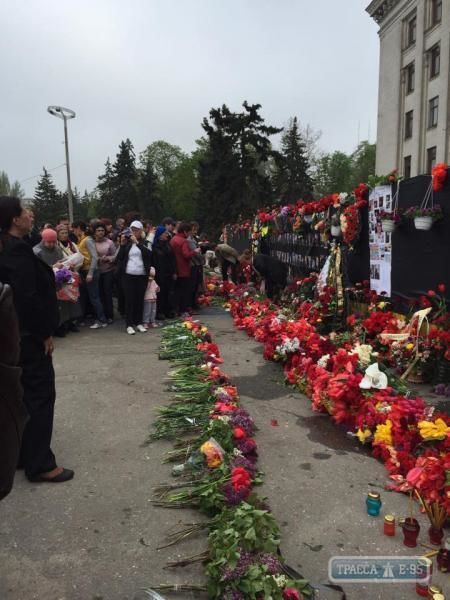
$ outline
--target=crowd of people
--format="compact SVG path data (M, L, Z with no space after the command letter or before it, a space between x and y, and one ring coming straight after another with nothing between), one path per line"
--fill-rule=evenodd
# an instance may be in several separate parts
M89 223L78 221L70 224L67 218L60 218L55 226L48 223L39 231L32 231L25 239L32 245L34 254L55 270L70 269L72 276L71 281L63 284L64 290L58 293L59 325L55 335L64 336L70 331L78 331L80 326L92 318L91 329L105 328L114 321L115 315L113 297L117 299L117 312L125 321L126 332L131 335L157 327L166 319L189 315L198 308L197 299L203 287L203 268L206 261L205 255L212 247L205 236L198 236L198 223L178 222L169 217L156 227L147 221L142 221L139 215L133 215L132 219L118 218L114 224L107 218L92 219ZM78 297L75 303L71 288Z
M250 282L258 268L263 276L270 281L275 259L257 254L253 261L250 250L240 254L223 240L218 244L211 244L205 234L199 235L198 223L178 222L169 217L156 227L135 215L117 219L114 224L108 218L93 219L88 223L60 218L56 224L47 223L40 230L35 227L32 210L23 206L18 198L3 196L0 200L0 330L0 373L5 383L0 389L0 498L8 492L12 483L11 468L18 464L31 482L68 482L74 475L74 471L59 465L51 448L55 395L55 376L52 359L54 335L65 336L70 332L77 332L88 323L91 329L103 329L120 316L124 319L126 334L144 333L169 319L188 316L198 310L198 301L204 285L204 268L219 266L223 279L239 283Z

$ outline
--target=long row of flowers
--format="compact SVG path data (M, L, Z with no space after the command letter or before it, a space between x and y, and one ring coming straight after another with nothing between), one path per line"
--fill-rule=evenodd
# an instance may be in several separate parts
M313 588L284 563L279 549L280 531L265 501L259 498L253 486L262 481L256 465L258 454L254 437L255 425L250 415L241 407L237 389L219 367L222 362L218 347L213 343L206 327L191 319L166 328L161 342L160 359L172 360L175 368L169 373L170 387L173 397L169 405L161 408L150 440L167 439L174 441L174 448L166 454L165 462L176 463L172 470L177 482L159 486L155 491L155 505L173 508L194 507L210 519L191 525L170 534L164 547L177 543L193 533L205 530L209 533L206 552L170 564L171 568L199 561L206 564L207 586L195 585L176 586L166 585L151 586L153 590L206 591L209 597L230 600L271 598L275 600L300 600L305 597L313 598Z
M441 528L450 513L450 415L437 411L409 391L404 383L386 368L386 360L392 356L392 340L409 324L388 310L373 309L368 317L349 316L349 330L327 334L320 333L321 315L310 302L303 302L295 308L278 306L243 287L236 287L228 284L216 284L215 292L227 297L235 325L264 345L264 358L282 363L287 382L295 386L311 399L313 410L328 413L334 422L357 437L362 444L371 444L373 455L383 461L391 480L390 488L413 493L426 509L433 527ZM448 332L435 330L435 342L449 346ZM210 284L210 293L214 293L214 284ZM378 305L383 309L385 302Z

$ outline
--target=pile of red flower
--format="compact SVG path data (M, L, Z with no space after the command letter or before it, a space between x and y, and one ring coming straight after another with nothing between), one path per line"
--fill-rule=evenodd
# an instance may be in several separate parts
M406 479L411 469L422 467L424 462L434 468L421 469L420 491L425 500L442 504L450 516L450 415L436 412L419 397L412 397L404 391L400 393L393 388L378 361L388 349L380 333L400 332L406 326L391 311L375 310L365 319L353 318L354 334L341 337L337 334L321 335L314 324L297 315L305 313L300 305L295 319L280 307L241 293L238 298L230 297L231 312L236 326L264 345L264 358L282 362L287 382L296 386L311 399L313 410L328 413L336 424L342 424L347 432L352 432L363 443L371 443L374 456L382 460L399 490L411 489ZM434 331L433 336L435 343L446 344L449 337L446 331Z

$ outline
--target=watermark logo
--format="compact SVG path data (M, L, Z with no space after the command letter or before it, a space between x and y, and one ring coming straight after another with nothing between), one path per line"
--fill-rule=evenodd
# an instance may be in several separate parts
M328 576L331 582L336 583L340 583L344 582L351 583L367 583L374 582L378 583L409 582L428 584L430 580L431 572L430 566L428 561L422 557L400 556L349 556L345 557L332 557L329 562Z

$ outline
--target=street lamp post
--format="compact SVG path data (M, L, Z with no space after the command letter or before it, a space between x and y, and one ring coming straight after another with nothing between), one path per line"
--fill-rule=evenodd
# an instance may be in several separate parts
M68 144L67 121L69 119L75 118L76 114L73 110L59 106L48 106L47 111L52 115L63 119L64 123L65 149L66 160L67 180L68 207L70 224L74 221L73 213L73 198L72 194L70 174L69 151Z

